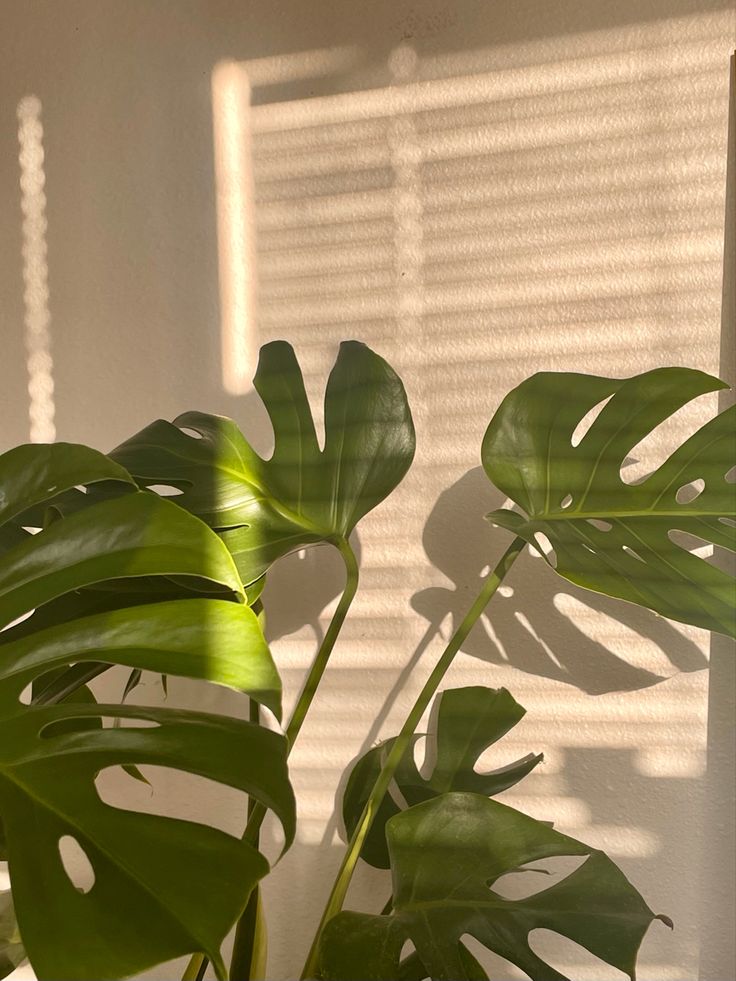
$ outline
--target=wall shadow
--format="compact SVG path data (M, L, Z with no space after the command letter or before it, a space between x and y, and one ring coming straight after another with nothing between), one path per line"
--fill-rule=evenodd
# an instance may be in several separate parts
M343 563L333 548L326 545L305 548L286 556L273 565L268 574L263 596L266 619L265 633L270 644L307 626L313 631L318 646L324 638L324 630L320 621L321 614L330 603L341 595L345 585L345 572ZM351 544L360 564L361 550L359 536L354 532L351 538Z
M527 548L507 579L511 596L497 595L462 648L464 653L490 664L504 664L538 676L564 682L592 695L646 688L668 677L633 663L589 636L555 604L555 596L562 592L620 623L655 645L677 673L704 669L708 662L698 647L667 621L641 608L577 587L556 575L541 559L531 557ZM423 542L429 560L452 584L448 587L431 587L415 593L411 604L435 632L449 615L454 630L478 591L484 569L497 558L507 534L489 525L482 516L504 504L504 496L492 486L481 467L474 468L439 496L426 524Z

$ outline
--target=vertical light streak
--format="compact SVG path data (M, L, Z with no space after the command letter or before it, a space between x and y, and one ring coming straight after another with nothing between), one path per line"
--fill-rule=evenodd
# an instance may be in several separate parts
M243 394L249 390L256 359L257 343L255 318L256 302L256 255L254 221L254 184L252 166L250 122L251 88L247 74L242 66L234 62L221 62L214 68L212 79L213 122L219 269L222 368L223 387L230 394Z
M424 348L422 334L423 292L423 211L420 191L422 152L417 135L416 123L413 113L406 111L403 89L415 73L418 59L415 50L406 44L393 49L389 57L388 66L393 82L390 92L393 113L390 119L387 135L391 165L394 176L392 203L394 230L396 309L398 332L404 348L404 355L412 366L421 363ZM417 388L413 393L414 414L418 418L423 415L424 401L420 375Z
M28 377L30 442L54 442L56 436L53 371L51 345L46 230L46 208L43 137L40 100L34 94L23 98L17 106L21 200L21 208L23 213L22 242L24 293L24 336Z

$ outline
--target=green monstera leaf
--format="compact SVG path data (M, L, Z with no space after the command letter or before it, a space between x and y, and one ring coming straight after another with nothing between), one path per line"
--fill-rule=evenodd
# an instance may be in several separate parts
M262 347L254 384L270 416L274 434L274 450L268 461L257 455L233 421L192 411L178 417L173 424L159 419L110 454L144 486L170 485L182 492L172 499L218 531L232 553L246 588L259 580L276 559L296 549L321 542L344 543L359 520L385 498L403 478L413 459L415 444L414 430L403 384L390 365L364 345L354 341L343 343L327 384L324 407L325 448L320 448L298 361L290 345L279 340Z
M57 443L52 445L29 444L20 446L2 455L2 486L0 490L0 526L8 527L6 523L14 521L16 529L22 530L24 525L43 525L43 520L38 518L50 505L55 506L61 500L68 502L68 510L75 510L83 504L87 491L117 485L117 492L134 491L136 487L129 474L102 454L78 444ZM73 500L78 501L77 508L70 505ZM18 534L18 540L22 540L23 534Z
M248 606L232 557L217 536L195 517L150 493L139 491L122 468L90 449L61 445L23 447L0 456L0 498L3 518L10 521L57 493L64 484L76 488L105 478L129 486L130 491L58 517L33 535L25 533L0 556L0 689L0 810L15 909L25 949L38 977L88 979L125 977L183 953L205 951L222 979L225 975L219 945L245 905L250 889L269 868L265 858L251 845L219 830L190 821L120 809L102 802L95 781L104 769L155 765L201 776L245 792L274 811L283 823L287 845L294 834L295 808L286 768L286 739L251 722L177 709L97 704L85 688L48 693L61 668L101 663L211 681L242 691L279 713L280 682L255 614ZM46 620L43 609L96 584L166 579L166 598ZM94 883L81 892L67 874L60 851L62 839L72 839L90 862ZM219 592L220 598L206 598L183 583Z
M31 539L35 532L104 500L136 492L138 488L130 474L98 452L77 444L58 443L48 446L28 445L18 447L4 455L0 506L0 555L11 547ZM31 617L0 633L0 645L41 629L106 610L181 597L183 587L201 595L222 596L228 589L216 581L193 576L179 577L177 582L163 575L138 576L94 581L70 591L62 591L59 596L40 605ZM57 671L34 684L34 700L59 700L110 668L109 664L88 662ZM24 494L13 493L16 488L23 488Z
M492 797L513 786L543 760L542 754L529 754L518 761L489 772L478 772L475 768L482 753L501 738L520 721L526 712L505 689L496 690L479 686L447 690L435 698L426 754L434 762L430 775L425 779L417 768L411 748L405 755L395 774L393 786L408 807L450 791L467 791ZM352 835L395 739L389 739L368 751L353 767L343 797L343 818L348 835ZM385 795L372 822L361 852L361 857L374 867L388 869L390 862L385 834L386 822L401 810L396 793ZM422 736L416 734L412 740L412 748Z
M525 514L503 509L492 512L488 519L534 544L539 533L546 536L555 552L545 556L560 575L581 586L647 607L665 617L736 636L734 605L736 586L733 576L690 552L677 533L685 533L697 546L708 542L732 551L736 549L736 487L731 476L736 454L736 405L718 414L675 450L667 460L639 484L626 484L619 475L627 454L656 427L694 397L728 387L723 382L690 368L661 368L624 380L569 373L543 373L532 376L506 396L490 423L482 447L483 466L493 483L524 510ZM573 433L590 410L609 398L577 446L572 446Z
M576 942L607 963L634 978L637 951L652 920L666 917L656 917L616 865L604 854L498 802L475 794L449 793L416 806L392 818L386 825L393 879L393 910L389 916L341 912L328 922L321 941L319 977L324 981L389 981L430 978L439 981L483 980L488 977L462 943L464 934L478 939L485 947L521 968L534 981L569 981L536 954L529 944L529 932L538 928L552 930ZM519 900L504 899L493 887L500 877L519 871L528 863L561 856L580 856L586 860L570 875L538 893ZM416 951L402 961L401 954L405 941L411 941Z

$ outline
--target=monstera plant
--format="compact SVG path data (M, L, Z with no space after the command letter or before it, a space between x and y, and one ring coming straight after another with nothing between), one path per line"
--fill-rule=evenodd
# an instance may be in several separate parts
M295 816L285 766L358 588L358 566L348 537L360 519L390 494L411 466L415 435L403 385L386 362L359 342L343 343L325 392L323 448L319 446L299 367L290 345L278 341L263 348L255 383L273 424L274 450L268 460L257 454L232 421L196 412L153 423L106 457L80 447L21 447L0 458L0 602L6 628L0 636L0 710L7 735L0 768L0 813L4 822L17 925L8 896L0 910L0 941L5 974L26 952L40 978L121 977L186 951L194 954L183 977L202 978L210 961L219 978L229 975L219 950L224 934L238 920L229 977L237 981L266 976L266 916L257 883L269 867L258 849L259 827L268 808L278 814L289 846ZM522 969L533 981L565 981L564 975L533 951L529 932L542 926L576 942L633 979L640 942L656 915L608 856L494 799L537 767L542 755L533 753L497 770L478 770L478 759L519 721L525 711L506 690L481 687L439 691L445 673L518 555L530 543L540 548L557 573L584 587L648 608L661 615L734 635L733 577L691 551L693 541L736 550L733 408L715 417L640 484L625 484L619 473L628 454L653 429L693 397L724 387L718 380L690 369L663 368L623 381L562 372L535 375L508 395L496 411L483 441L482 461L489 478L515 505L488 515L491 522L514 535L435 665L401 730L354 763L341 805L349 842L301 977L334 981L488 978L467 937ZM335 546L346 564L346 585L282 736L259 725L259 704L279 716L279 683L259 626L260 592L269 567L287 552L320 544ZM94 793L97 773L115 765L140 778L148 763L186 769L247 791L250 801L241 840L197 824L109 808ZM211 681L243 691L250 701L249 722L171 709L97 704L89 684L111 665ZM350 881L359 859L391 872L391 894L382 911L364 913L342 910ZM575 858L575 871L525 899L506 899L497 884L547 858ZM59 856L59 840L67 835L77 841L90 860L96 880L84 893L73 888ZM434 698L428 741L434 766L425 774L413 762L419 724ZM603 405L577 446L573 437L582 420ZM154 494L162 485L178 493L166 501Z
M267 860L249 842L198 823L111 807L100 799L95 779L107 769L152 764L206 777L247 793L277 813L289 844L294 834L295 808L287 773L285 737L249 722L175 709L97 703L90 690L80 686L79 667L119 665L210 681L241 690L279 714L280 682L255 614L249 607L234 563L224 544L203 523L172 504L137 489L129 473L102 454L82 446L60 443L52 446L22 446L0 456L0 621L5 629L0 636L0 813L19 932L7 897L3 909L5 971L19 961L20 940L39 978L93 978L124 977L183 953L204 949L222 978L226 975L219 948L254 885L268 870ZM93 883L77 889L60 850L67 842L81 852L91 868ZM74 672L72 684L56 686L60 673Z

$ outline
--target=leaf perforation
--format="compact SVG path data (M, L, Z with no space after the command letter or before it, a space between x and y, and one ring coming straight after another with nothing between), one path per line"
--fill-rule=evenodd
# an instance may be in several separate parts
M736 636L736 618L727 587L736 595L734 577L707 560L669 543L665 533L676 528L724 548L736 551L736 536L716 532L713 524L736 519L736 494L723 494L721 476L731 463L733 443L731 422L736 408L726 409L684 440L655 471L634 485L621 479L620 458L638 436L639 442L695 397L725 387L722 382L691 369L662 368L628 379L615 380L567 373L544 373L528 379L506 397L490 423L483 442L483 464L488 475L509 500L524 509L524 514L505 509L491 513L490 520L529 542L543 529L558 557L556 572L570 581L594 591L642 605L665 617ZM586 415L597 393L612 396L572 453L553 460L541 447L564 443L571 425ZM612 523L609 542L583 534L580 523L599 521ZM678 488L702 481L701 491L687 501L677 501ZM565 487L570 507L548 508L553 495ZM564 398L565 417L551 414L548 407Z
M393 912L376 915L341 912L326 925L320 949L320 976L327 981L358 981L366 977L389 981L399 976L401 940L411 939L418 959L426 973L415 975L448 981L468 974L464 959L464 938L472 937L486 948L521 968L534 981L566 981L561 974L535 954L528 941L535 928L550 929L580 945L610 965L630 972L644 934L656 917L626 878L603 853L499 803L476 794L448 793L392 817L387 827L394 884ZM585 860L562 879L522 900L507 900L495 893L487 883L539 859L570 856ZM381 937L393 940L386 959L378 962L371 947ZM472 971L481 971L476 960Z

